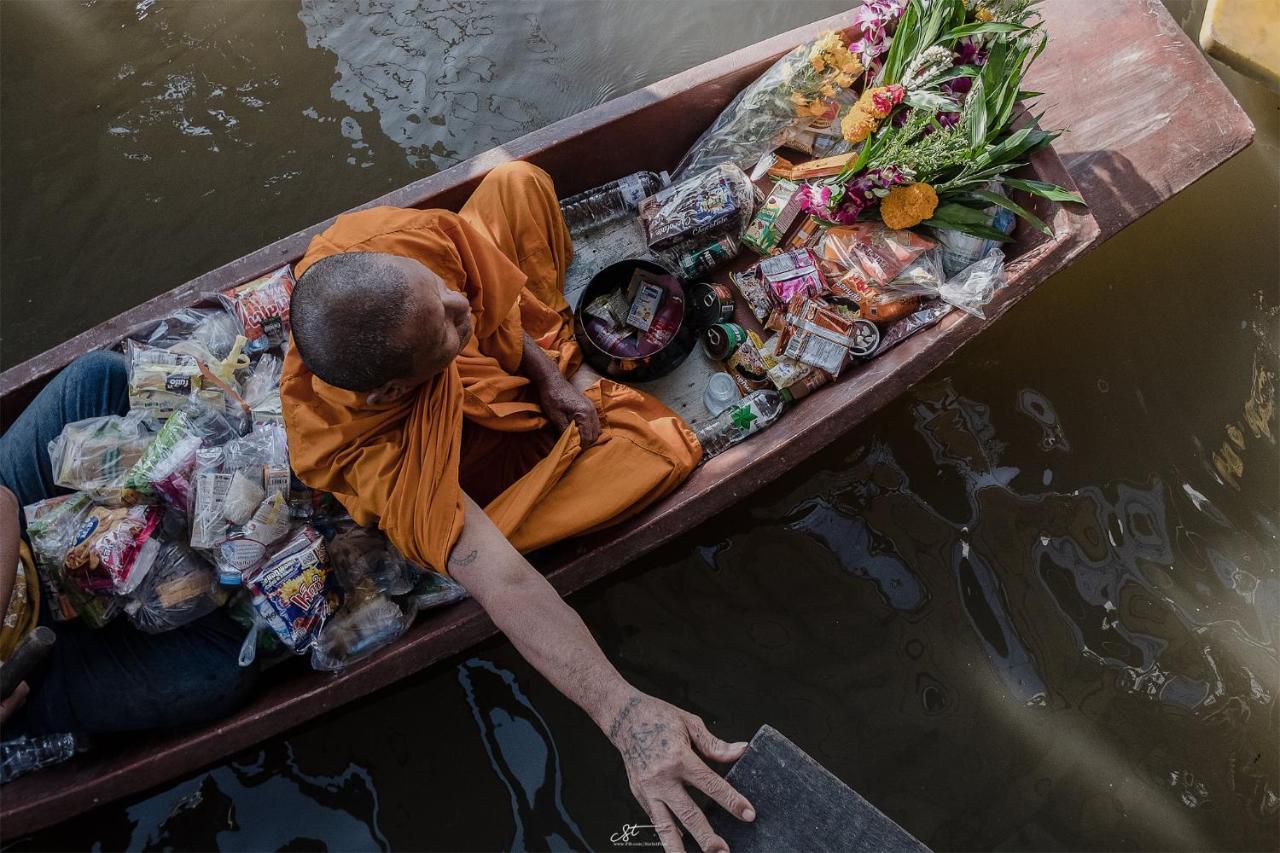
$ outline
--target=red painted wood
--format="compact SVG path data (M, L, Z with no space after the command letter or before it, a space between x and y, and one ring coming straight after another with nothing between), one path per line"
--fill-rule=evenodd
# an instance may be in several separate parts
M1052 241L1020 230L1007 288L984 320L954 313L941 323L809 398L771 429L700 468L680 490L641 516L606 533L561 544L534 557L563 595L579 589L721 511L828 445L919 380L1054 272L1241 150L1252 139L1253 127L1200 55L1156 0L1050 0L1042 7L1055 41L1033 71L1030 86L1045 91L1046 125L1073 128L1054 148L1035 157L1031 169L1045 179L1080 188L1091 204L1089 213L1038 202L1035 209L1055 227ZM336 676L305 672L271 682L246 709L222 723L195 731L152 736L22 779L0 790L0 836L10 839L189 772L377 690L492 635L493 625L474 603L466 602L424 617L402 641ZM847 14L804 26L554 124L369 203L457 208L485 172L506 159L528 159L550 170L565 194L639 168L668 168L739 88L790 46L849 20ZM176 308L199 303L210 294L295 259L325 222L269 246L149 301L0 375L0 415L7 424L50 376L81 352L113 344Z

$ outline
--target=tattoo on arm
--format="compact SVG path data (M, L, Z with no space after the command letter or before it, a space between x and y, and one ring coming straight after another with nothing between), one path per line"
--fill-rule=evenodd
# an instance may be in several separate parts
M478 551L473 549L464 555L459 555L456 550L452 553L447 563L451 569L470 566L478 557Z
M628 702L619 712L611 725L609 733L609 737L611 741L615 741L625 722L629 717L634 708L639 705L640 701L639 697L633 697Z
M633 697L620 711L611 726L609 735L624 758L631 761L641 769L645 769L651 761L664 757L670 751L670 740L666 723L661 722L653 723L638 722L631 718L632 712L642 701L637 697Z

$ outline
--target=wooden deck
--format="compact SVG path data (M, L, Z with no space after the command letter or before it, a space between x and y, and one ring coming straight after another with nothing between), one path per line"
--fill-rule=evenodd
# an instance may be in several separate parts
M1026 85L1044 92L1045 126L1072 128L1054 146L1065 167L1061 183L1074 181L1091 206L1089 213L1058 209L1058 238L1029 252L1010 268L1014 283L985 322L953 312L934 333L922 334L873 362L856 385L842 383L812 397L767 432L698 470L686 485L641 517L601 535L563 544L538 555L536 562L563 595L579 589L719 512L819 451L920 379L1041 281L1239 152L1252 140L1253 127L1211 68L1156 0L1047 0L1042 7L1053 40ZM397 681L494 633L494 626L472 601L424 618L401 642L336 676L309 673L268 687L237 717L206 729L153 736L120 749L106 750L5 786L0 802L0 833L7 840L185 774ZM789 32L554 124L370 203L458 207L486 171L506 159L529 159L556 175L565 194L639 168L668 168L736 91L790 46L849 20L846 14ZM310 237L329 223L319 223L140 306L0 375L0 415L7 424L51 375L82 351L113 343L176 308L298 257Z

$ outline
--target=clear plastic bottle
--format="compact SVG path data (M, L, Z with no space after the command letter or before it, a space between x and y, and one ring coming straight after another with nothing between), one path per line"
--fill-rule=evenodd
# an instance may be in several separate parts
M789 400L785 392L770 390L758 390L744 397L724 410L714 419L695 428L695 434L704 451L704 458L713 457L769 426L781 416Z
M601 186L577 194L561 201L560 205L566 225L572 234L585 233L616 221L635 211L642 199L654 194L671 182L666 172L659 174L649 171L639 171Z
M63 762L87 748L87 741L74 733L40 735L35 737L21 736L0 743L0 784L6 783L30 772Z

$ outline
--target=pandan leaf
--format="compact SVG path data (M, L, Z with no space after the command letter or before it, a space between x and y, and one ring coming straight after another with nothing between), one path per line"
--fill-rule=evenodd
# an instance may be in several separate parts
M936 91L922 90L912 90L907 93L904 100L908 105L931 112L951 112L958 111L960 107L957 103Z
M1054 201L1068 203L1088 205L1079 193L1069 191L1059 186L1046 182L1005 177L1001 181L1006 186L1016 189Z
M971 190L970 193L997 206L1007 209L1026 221L1046 236L1053 237L1053 232L1039 217L1014 202L1002 194L983 190Z
M925 221L920 224L943 230L950 230L986 239L990 239L1000 242L1008 242L1013 238L989 226L966 223L957 223L939 219L935 217Z
M991 22L969 24L954 28L943 35L940 41L955 41L959 39L974 35L993 33L1012 33L1025 31L1032 28L1025 25L1011 23Z

